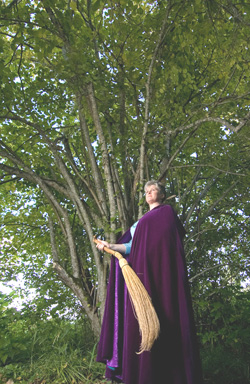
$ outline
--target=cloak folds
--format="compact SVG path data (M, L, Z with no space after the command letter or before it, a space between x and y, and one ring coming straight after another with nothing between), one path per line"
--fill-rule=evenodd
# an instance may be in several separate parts
M129 262L131 266L140 278L152 299L153 304L160 320L160 335L153 346L151 351L137 354L141 343L138 323L133 311L121 271L116 258L112 258L105 310L100 340L98 347L97 361L107 364L106 373L106 378L127 384L202 384L202 375L190 294L182 240L185 232L183 227L172 207L167 205L163 205L155 208L145 214L138 222L133 239ZM119 241L119 243L129 242L130 234L128 230Z

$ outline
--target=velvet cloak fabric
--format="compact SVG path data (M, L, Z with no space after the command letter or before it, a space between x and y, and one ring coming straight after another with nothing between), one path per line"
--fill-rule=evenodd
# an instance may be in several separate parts
M161 205L146 213L139 221L133 239L129 262L131 266L140 278L152 299L153 304L158 315L161 328L159 337L154 344L150 352L138 353L141 339L138 324L133 311L121 271L116 259L112 258L105 310L100 339L98 347L97 361L107 364L106 375L108 379L127 384L202 384L201 365L196 337L190 292L188 282L183 246L182 242L185 232L183 227L172 207L168 205ZM118 243L128 242L130 238L130 233L128 230Z

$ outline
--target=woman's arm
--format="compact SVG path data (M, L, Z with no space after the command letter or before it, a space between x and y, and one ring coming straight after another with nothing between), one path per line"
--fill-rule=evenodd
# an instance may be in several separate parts
M102 243L99 243L95 246L102 252L104 247L110 248L110 249L121 253L125 253L126 249L125 245L123 244L111 244L105 241L101 240L99 241Z

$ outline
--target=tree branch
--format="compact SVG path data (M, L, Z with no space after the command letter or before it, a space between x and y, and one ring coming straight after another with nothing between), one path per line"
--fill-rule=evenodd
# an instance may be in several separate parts
M18 165L23 169L7 167L5 164L0 164L0 167L10 171L14 170L14 174L18 174L32 182L39 185L44 192L59 218L60 214L63 217L64 223L60 220L60 222L65 231L70 252L73 272L74 277L79 277L79 268L78 261L75 244L68 215L67 211L62 208L46 184L41 177L40 177L30 168L0 139L0 145L2 146L2 150L5 156L11 160L14 164ZM41 133L45 136L43 132Z
M57 273L59 277L64 283L67 286L75 293L76 297L78 297L84 309L84 310L89 318L91 320L93 329L96 331L101 328L98 319L98 318L95 314L95 308L92 308L89 304L85 297L81 286L66 272L58 262L53 262L53 266Z
M48 219L50 234L51 246L52 252L52 256L53 260L55 263L59 263L59 256L56 244L56 242L54 230L53 222L50 216L51 215L48 215Z
M92 170L92 174L94 179L98 199L101 206L101 211L103 216L108 216L108 210L105 199L105 191L103 182L99 169L97 165L90 138L88 129L83 110L82 101L81 97L79 94L76 99L77 99L79 114L80 125L83 141L87 147L89 160L90 160L90 165Z
M210 189L215 183L218 176L218 174L214 176L213 179L210 180L202 191L198 196L192 205L187 214L185 220L186 224L186 226L189 221L191 216L192 215L194 210L202 199L207 193Z
M104 215L104 213L99 201L93 189L87 182L85 178L83 177L76 164L69 144L68 139L64 138L63 143L64 141L65 150L66 154L71 166L75 173L88 189L89 193L93 198L96 204L101 215Z
M196 167L201 168L203 167L206 168L211 168L216 170L220 172L220 173L224 173L228 175L240 176L241 177L246 177L247 175L242 173L238 173L227 170L222 169L215 166L211 164L204 164L201 163L197 164L190 164L178 166L179 165L168 168L170 169L192 168ZM183 194L186 195L186 192ZM183 198L183 195L182 196Z
M149 66L147 80L145 85L146 89L145 103L144 122L142 135L141 140L140 153L140 157L138 166L139 170L139 183L140 187L139 194L139 201L141 201L143 197L143 193L142 187L144 183L144 161L145 157L146 137L148 129L149 115L151 96L151 84L153 71L156 60L161 46L167 34L173 27L172 23L167 26L167 22L169 21L169 13L173 6L171 3L168 4L166 12L156 44ZM184 2L181 2L181 4L177 11L175 15L175 19L179 13L180 10L183 6ZM142 213L143 208L141 204L139 207L139 217L141 217L143 212Z
M205 269L194 276L190 278L189 279L190 284L192 282L200 276L206 273L211 270L222 267L230 264L228 263L224 263L222 264L218 264L216 265Z
M87 87L87 97L90 105L92 117L94 122L97 134L101 145L102 155L102 162L106 180L110 211L110 217L113 219L116 215L116 208L115 199L112 181L112 175L110 167L109 158L106 142L99 117L98 110L94 93L93 83L89 83ZM111 242L115 242L114 232L115 228L115 223L111 222Z
M206 213L202 219L201 217L201 223L205 221L205 220L211 213L214 209L216 205L218 205L219 202L223 200L228 193L229 192L241 181L238 180L232 184L219 198L220 199L218 199L211 205L209 209Z
M160 181L165 177L168 170L169 170L170 166L182 149L186 144L192 137L198 128L198 126L196 126L183 141L176 151L175 152L168 161L161 173L158 179ZM193 127L193 124L192 125Z

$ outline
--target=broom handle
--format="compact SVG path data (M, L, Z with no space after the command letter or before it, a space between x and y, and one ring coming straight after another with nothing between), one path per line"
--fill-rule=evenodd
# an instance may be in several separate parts
M119 252L112 250L111 249L104 246L103 250L108 253L113 255L114 256L119 260L123 258L123 257ZM93 240L96 244L100 243L99 244L101 243L102 245L102 242L94 236Z

